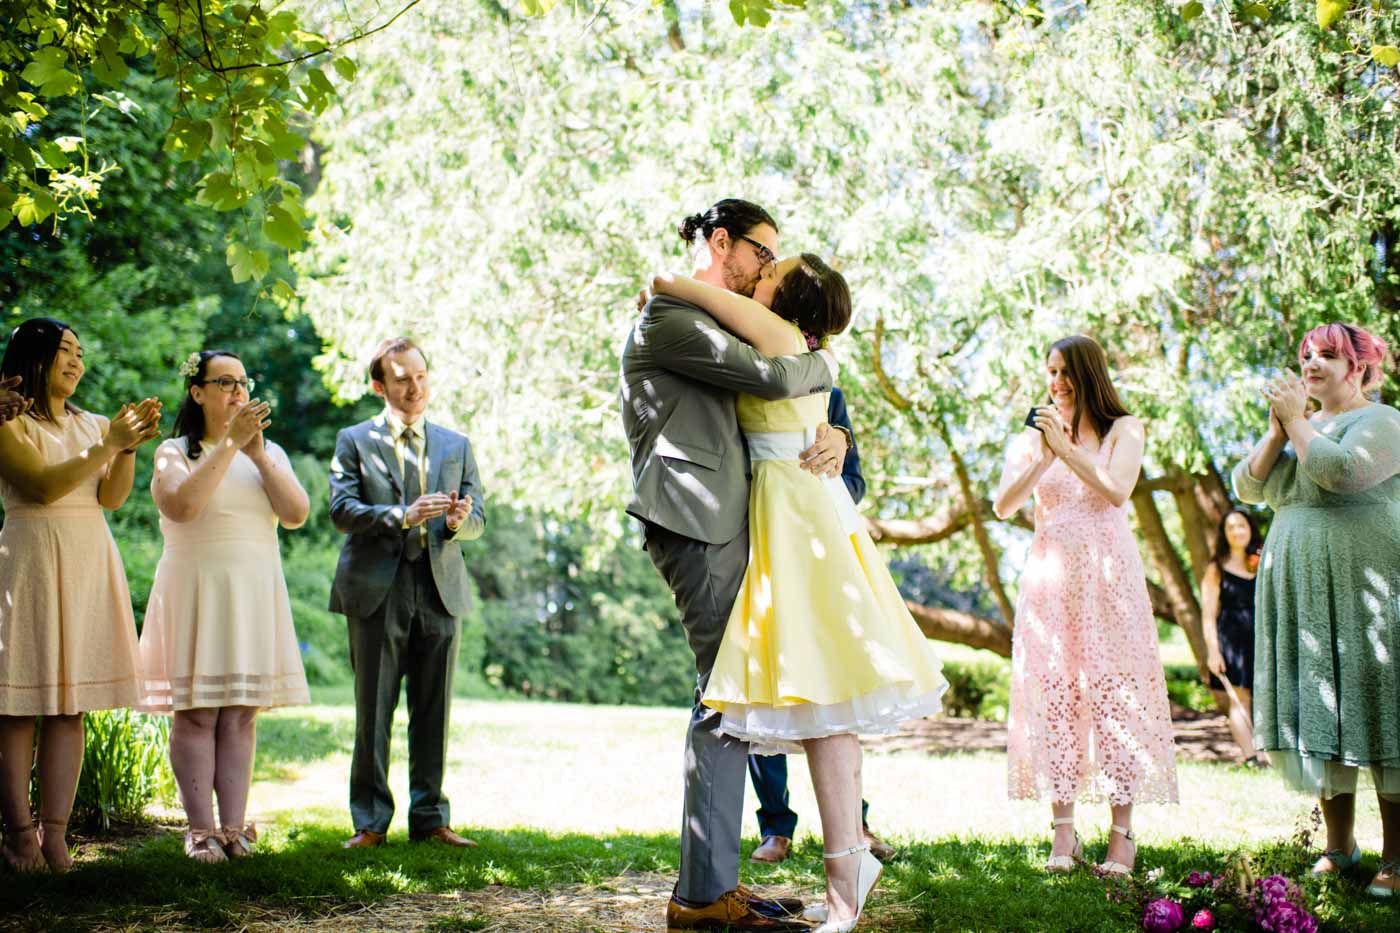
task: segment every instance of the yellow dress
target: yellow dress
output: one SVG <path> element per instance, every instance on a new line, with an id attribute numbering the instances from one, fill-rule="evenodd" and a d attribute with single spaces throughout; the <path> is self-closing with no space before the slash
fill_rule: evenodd
<path id="1" fill-rule="evenodd" d="M 723 714 L 722 732 L 750 743 L 752 754 L 801 753 L 800 740 L 844 733 L 889 734 L 905 722 L 939 712 L 946 684 L 936 653 L 909 613 L 885 563 L 867 532 L 841 479 L 822 479 L 801 469 L 797 455 L 815 439 L 815 427 L 826 420 L 828 399 L 825 394 L 772 402 L 741 394 L 736 407 L 754 465 L 749 507 L 749 564 L 702 701 Z"/>

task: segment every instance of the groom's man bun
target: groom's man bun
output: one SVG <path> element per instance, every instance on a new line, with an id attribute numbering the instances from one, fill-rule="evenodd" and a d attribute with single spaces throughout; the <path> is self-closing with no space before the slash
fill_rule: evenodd
<path id="1" fill-rule="evenodd" d="M 748 233 L 755 228 L 765 224 L 777 231 L 778 226 L 770 214 L 757 204 L 741 199 L 724 199 L 717 202 L 706 211 L 688 216 L 681 223 L 678 228 L 679 236 L 688 244 L 694 244 L 698 234 L 706 240 L 718 229 L 726 229 L 732 239 Z"/>

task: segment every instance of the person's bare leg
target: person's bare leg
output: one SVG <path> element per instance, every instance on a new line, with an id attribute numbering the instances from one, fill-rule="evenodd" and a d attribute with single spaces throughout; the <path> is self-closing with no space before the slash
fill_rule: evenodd
<path id="1" fill-rule="evenodd" d="M 1211 691 L 1219 700 L 1223 702 L 1227 709 L 1227 723 L 1233 738 L 1241 750 L 1246 760 L 1252 758 L 1267 763 L 1265 753 L 1255 750 L 1252 717 L 1252 695 L 1250 689 L 1236 687 L 1232 696 L 1223 691 Z"/>
<path id="2" fill-rule="evenodd" d="M 1051 856 L 1072 856 L 1076 845 L 1075 828 L 1072 823 L 1057 825 L 1052 823 L 1054 834 L 1052 845 Z M 1075 806 L 1074 802 L 1064 803 L 1052 802 L 1052 816 L 1054 820 L 1065 819 L 1073 819 L 1075 812 Z"/>
<path id="3" fill-rule="evenodd" d="M 1388 864 L 1376 875 L 1371 883 L 1373 887 L 1393 890 L 1400 889 L 1400 875 L 1390 867 L 1400 862 L 1400 799 L 1387 800 L 1378 793 L 1378 803 L 1383 829 L 1383 844 L 1381 860 Z"/>
<path id="4" fill-rule="evenodd" d="M 216 728 L 215 751 L 214 790 L 217 795 L 220 824 L 226 830 L 238 830 L 244 828 L 256 745 L 256 715 L 258 711 L 255 707 L 238 706 L 221 708 Z"/>
<path id="5" fill-rule="evenodd" d="M 215 769 L 215 737 L 219 711 L 216 707 L 175 711 L 169 741 L 172 768 L 191 831 L 214 833 L 213 797 Z M 222 861 L 222 851 L 215 855 L 211 847 L 207 852 L 201 846 L 200 853 L 191 855 L 202 861 Z"/>
<path id="6" fill-rule="evenodd" d="M 53 871 L 62 872 L 71 868 L 72 863 L 65 837 L 67 823 L 72 810 L 82 765 L 84 748 L 84 731 L 82 714 L 64 716 L 50 715 L 42 717 L 39 728 L 38 766 L 41 804 L 40 811 L 43 856 Z"/>
<path id="7" fill-rule="evenodd" d="M 1352 794 L 1339 794 L 1329 799 L 1319 799 L 1326 829 L 1325 849 L 1340 852 L 1345 856 L 1350 856 L 1356 844 L 1353 833 L 1356 795 Z M 1317 873 L 1328 873 L 1338 870 L 1341 866 L 1325 853 L 1314 865 L 1313 871 Z"/>
<path id="8" fill-rule="evenodd" d="M 850 733 L 803 741 L 822 825 L 824 851 L 835 852 L 863 844 L 861 813 L 861 750 L 858 738 Z M 855 916 L 858 902 L 857 879 L 860 854 L 834 859 L 824 859 L 826 878 L 826 896 L 829 920 L 839 922 Z"/>
<path id="9" fill-rule="evenodd" d="M 1136 845 L 1121 834 L 1110 829 L 1106 857 L 1106 861 L 1117 862 L 1131 867 L 1135 865 Z M 1133 804 L 1111 805 L 1112 824 L 1131 832 L 1132 826 Z"/>
<path id="10" fill-rule="evenodd" d="M 29 789 L 34 757 L 34 743 L 35 717 L 0 716 L 0 817 L 4 825 L 5 858 L 15 868 L 21 870 L 33 870 L 43 866 L 36 826 L 20 833 L 13 828 L 31 825 Z"/>
<path id="11" fill-rule="evenodd" d="M 1382 859 L 1393 862 L 1400 861 L 1400 799 L 1387 799 L 1378 795 L 1378 803 L 1383 829 L 1383 846 L 1381 855 Z"/>

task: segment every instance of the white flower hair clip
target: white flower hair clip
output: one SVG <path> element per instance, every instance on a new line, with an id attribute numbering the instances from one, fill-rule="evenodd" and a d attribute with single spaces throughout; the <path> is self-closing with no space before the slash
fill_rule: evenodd
<path id="1" fill-rule="evenodd" d="M 190 378 L 196 375 L 199 368 L 201 355 L 199 351 L 195 351 L 188 356 L 181 365 L 179 369 L 179 374 L 183 377 Z"/>

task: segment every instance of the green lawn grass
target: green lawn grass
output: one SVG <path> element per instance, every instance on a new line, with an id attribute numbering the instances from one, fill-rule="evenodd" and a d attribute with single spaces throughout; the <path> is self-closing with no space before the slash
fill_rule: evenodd
<path id="1" fill-rule="evenodd" d="M 154 810 L 168 829 L 82 843 L 78 869 L 67 877 L 4 878 L 0 883 L 0 926 L 16 929 L 182 927 L 238 928 L 257 915 L 272 927 L 324 917 L 346 918 L 365 905 L 394 904 L 397 897 L 522 889 L 541 893 L 579 885 L 608 889 L 639 875 L 669 883 L 676 869 L 682 710 L 596 707 L 514 702 L 457 701 L 454 712 L 448 786 L 457 827 L 480 842 L 480 849 L 462 851 L 406 843 L 400 813 L 384 850 L 345 852 L 338 845 L 351 831 L 344 803 L 354 713 L 342 691 L 317 691 L 313 707 L 264 714 L 252 808 L 263 832 L 256 858 L 211 868 L 184 858 L 175 807 Z M 862 930 L 1127 930 L 1137 925 L 1135 911 L 1108 898 L 1106 884 L 1086 872 L 1052 878 L 1039 869 L 1049 851 L 1048 807 L 1005 801 L 1003 756 L 993 753 L 941 755 L 904 752 L 867 755 L 864 780 L 874 827 L 899 846 Z M 1312 809 L 1311 802 L 1283 791 L 1275 777 L 1231 766 L 1187 763 L 1180 770 L 1183 805 L 1139 807 L 1140 871 L 1158 868 L 1170 879 L 1194 870 L 1220 871 L 1236 853 L 1247 853 L 1265 870 L 1299 858 L 1286 842 Z M 1396 908 L 1364 897 L 1380 834 L 1373 803 L 1361 805 L 1357 833 L 1370 856 L 1354 877 L 1311 889 L 1329 930 L 1400 929 Z M 821 885 L 820 839 L 804 761 L 791 760 L 793 799 L 802 820 L 795 857 L 778 867 L 742 862 L 745 883 L 794 888 L 815 896 Z M 638 908 L 648 925 L 605 925 L 580 916 L 559 930 L 660 929 L 664 890 Z M 508 929 L 486 913 L 457 910 L 424 924 L 433 929 Z M 1086 806 L 1079 822 L 1092 858 L 1102 858 L 1107 808 Z M 407 798 L 403 730 L 397 730 L 391 779 L 401 810 Z M 745 855 L 757 843 L 751 794 L 745 813 Z"/>

